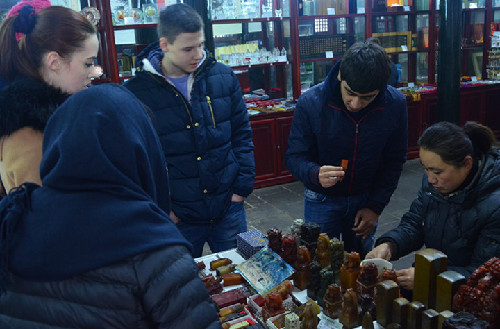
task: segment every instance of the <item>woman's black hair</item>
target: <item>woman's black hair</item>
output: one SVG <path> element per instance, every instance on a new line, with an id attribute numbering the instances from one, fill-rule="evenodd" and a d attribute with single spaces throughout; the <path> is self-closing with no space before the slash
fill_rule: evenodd
<path id="1" fill-rule="evenodd" d="M 452 165 L 458 168 L 463 166 L 465 157 L 469 155 L 473 157 L 478 158 L 486 154 L 491 151 L 492 147 L 498 144 L 491 129 L 490 128 L 475 122 L 467 122 L 463 129 L 457 125 L 446 121 L 442 121 L 434 124 L 426 129 L 418 141 L 418 147 L 438 154 L 444 162 Z"/>

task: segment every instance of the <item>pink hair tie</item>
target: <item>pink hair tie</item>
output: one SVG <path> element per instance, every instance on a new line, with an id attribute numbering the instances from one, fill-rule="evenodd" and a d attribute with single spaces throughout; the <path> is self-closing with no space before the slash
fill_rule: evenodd
<path id="1" fill-rule="evenodd" d="M 22 0 L 12 7 L 9 11 L 6 17 L 9 18 L 9 17 L 19 15 L 21 10 L 26 6 L 30 6 L 34 8 L 34 12 L 33 16 L 40 11 L 40 10 L 51 6 L 50 0 Z M 16 32 L 16 38 L 18 42 L 21 39 L 24 34 L 20 31 L 24 29 L 23 27 L 15 28 Z M 25 24 L 23 23 L 19 23 L 20 25 Z M 33 27 L 34 25 L 34 19 L 33 21 Z M 31 28 L 30 32 L 33 29 Z"/>

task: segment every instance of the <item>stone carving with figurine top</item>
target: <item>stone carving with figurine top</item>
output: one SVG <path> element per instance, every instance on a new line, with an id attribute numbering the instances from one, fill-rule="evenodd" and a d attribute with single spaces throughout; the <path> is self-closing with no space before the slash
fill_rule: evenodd
<path id="1" fill-rule="evenodd" d="M 286 234 L 282 239 L 282 252 L 281 256 L 283 260 L 293 267 L 296 264 L 298 245 L 297 247 L 296 237 L 289 234 Z"/>
<path id="2" fill-rule="evenodd" d="M 269 293 L 265 298 L 266 301 L 263 307 L 262 312 L 263 319 L 266 320 L 269 318 L 285 312 L 285 309 L 283 305 L 283 301 L 281 295 L 278 293 Z"/>
<path id="3" fill-rule="evenodd" d="M 357 288 L 358 296 L 364 295 L 368 295 L 374 298 L 374 294 L 375 286 L 378 281 L 378 271 L 377 266 L 373 263 L 367 262 L 369 263 L 364 263 L 361 269 L 357 279 Z"/>
<path id="4" fill-rule="evenodd" d="M 343 301 L 343 305 L 340 313 L 339 314 L 339 319 L 340 323 L 342 323 L 344 328 L 349 329 L 355 328 L 361 324 L 360 317 L 360 311 L 358 306 L 357 295 L 355 291 L 351 287 L 345 291 Z"/>
<path id="5" fill-rule="evenodd" d="M 302 329 L 317 329 L 318 324 L 319 320 L 312 304 L 307 304 L 309 305 L 306 305 L 304 310 L 300 315 L 299 317 L 302 324 Z"/>
<path id="6" fill-rule="evenodd" d="M 309 251 L 306 246 L 299 246 L 297 254 L 297 260 L 295 268 L 295 271 L 293 275 L 294 284 L 298 289 L 302 290 L 306 289 L 309 281 L 309 265 L 311 261 L 311 257 Z"/>
<path id="7" fill-rule="evenodd" d="M 330 284 L 323 298 L 323 313 L 329 317 L 333 319 L 338 318 L 338 316 L 342 307 L 342 300 L 341 291 L 339 286 L 335 284 Z"/>
<path id="8" fill-rule="evenodd" d="M 317 241 L 317 247 L 315 253 L 315 260 L 320 263 L 322 268 L 325 268 L 329 266 L 331 262 L 330 250 L 329 249 L 330 243 L 330 239 L 329 239 L 327 234 L 325 233 L 321 233 L 318 238 Z"/>

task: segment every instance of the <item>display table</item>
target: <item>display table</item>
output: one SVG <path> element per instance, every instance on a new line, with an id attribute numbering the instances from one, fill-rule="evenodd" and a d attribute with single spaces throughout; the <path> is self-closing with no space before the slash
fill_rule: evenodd
<path id="1" fill-rule="evenodd" d="M 203 256 L 195 259 L 195 262 L 203 262 L 206 268 L 204 271 L 205 276 L 211 274 L 215 276 L 217 272 L 213 271 L 210 271 L 210 262 L 220 259 L 225 258 L 231 259 L 234 264 L 240 264 L 246 261 L 237 251 L 236 249 L 231 249 L 226 251 L 215 253 Z M 321 312 L 318 317 L 319 317 L 320 321 L 317 328 L 320 329 L 340 329 L 343 327 L 338 319 L 331 319 L 327 317 Z M 307 295 L 307 290 L 300 290 L 295 287 L 294 286 L 293 295 L 300 303 L 305 303 L 311 299 Z M 223 287 L 223 292 L 243 287 L 240 285 L 235 285 L 233 286 Z M 374 329 L 384 329 L 375 320 L 374 323 Z M 361 329 L 361 326 L 360 326 L 355 329 Z"/>

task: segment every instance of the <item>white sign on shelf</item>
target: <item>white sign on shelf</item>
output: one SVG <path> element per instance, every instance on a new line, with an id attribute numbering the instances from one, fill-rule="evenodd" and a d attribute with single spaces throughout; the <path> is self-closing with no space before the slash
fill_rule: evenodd
<path id="1" fill-rule="evenodd" d="M 477 76 L 471 76 L 471 81 L 473 82 L 477 82 Z"/>
<path id="2" fill-rule="evenodd" d="M 407 45 L 401 45 L 402 51 L 408 51 L 408 49 Z"/>
<path id="3" fill-rule="evenodd" d="M 411 7 L 409 6 L 402 6 L 404 7 L 404 11 L 410 11 L 411 9 Z"/>
<path id="4" fill-rule="evenodd" d="M 415 87 L 415 86 L 414 82 L 408 82 L 408 87 Z"/>
<path id="5" fill-rule="evenodd" d="M 134 17 L 124 17 L 124 24 L 127 25 L 134 24 Z"/>
<path id="6" fill-rule="evenodd" d="M 335 8 L 327 8 L 327 14 L 330 15 L 335 15 L 336 13 Z"/>
<path id="7" fill-rule="evenodd" d="M 365 8 L 358 8 L 357 11 L 358 14 L 365 14 Z"/>
<path id="8" fill-rule="evenodd" d="M 333 58 L 333 51 L 326 51 L 325 53 L 325 57 L 328 58 Z"/>

